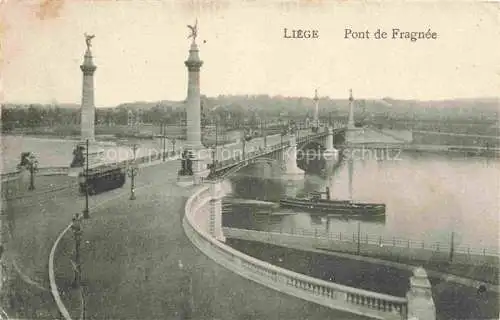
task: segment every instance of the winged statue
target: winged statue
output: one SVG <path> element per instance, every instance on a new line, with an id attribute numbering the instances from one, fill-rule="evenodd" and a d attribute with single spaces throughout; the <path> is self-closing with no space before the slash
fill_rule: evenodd
<path id="1" fill-rule="evenodd" d="M 96 36 L 94 35 L 89 35 L 86 33 L 84 34 L 87 47 L 87 49 L 91 49 L 90 48 L 92 44 L 91 45 L 91 40 Z"/>
<path id="2" fill-rule="evenodd" d="M 197 26 L 197 19 L 194 25 L 195 26 L 189 25 L 186 26 L 190 29 L 191 32 L 189 36 L 188 35 L 188 39 L 191 38 L 193 38 L 193 41 L 194 43 L 197 36 L 198 27 Z"/>

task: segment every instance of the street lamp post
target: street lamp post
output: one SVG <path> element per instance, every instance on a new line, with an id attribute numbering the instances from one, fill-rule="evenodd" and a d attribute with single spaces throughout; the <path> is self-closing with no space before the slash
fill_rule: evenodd
<path id="1" fill-rule="evenodd" d="M 451 262 L 453 261 L 454 251 L 454 236 L 455 234 L 454 229 L 451 234 L 450 247 L 449 261 Z"/>
<path id="2" fill-rule="evenodd" d="M 175 154 L 176 138 L 172 138 L 172 156 L 176 155 Z"/>
<path id="3" fill-rule="evenodd" d="M 85 187 L 85 206 L 83 212 L 83 218 L 88 220 L 89 216 L 89 187 L 88 183 L 89 163 L 89 141 L 87 138 L 86 143 L 86 149 L 85 166 L 84 179 L 85 179 L 84 183 Z"/>
<path id="4" fill-rule="evenodd" d="M 358 221 L 357 226 L 357 255 L 360 255 L 360 221 Z"/>
<path id="5" fill-rule="evenodd" d="M 217 149 L 218 141 L 218 121 L 216 118 L 215 123 L 215 146 Z"/>
<path id="6" fill-rule="evenodd" d="M 137 163 L 136 162 L 136 158 L 137 144 L 132 145 L 133 153 L 133 159 L 132 163 L 129 167 L 128 170 L 128 174 L 131 179 L 131 189 L 130 200 L 134 200 L 136 199 L 135 192 L 135 176 L 137 175 L 138 171 Z"/>
<path id="7" fill-rule="evenodd" d="M 80 214 L 76 213 L 72 220 L 71 230 L 72 229 L 75 242 L 75 250 L 74 265 L 73 265 L 75 273 L 73 284 L 73 288 L 79 288 L 81 284 L 81 269 L 80 252 L 80 248 L 82 232 L 81 223 L 81 219 Z"/>
<path id="8" fill-rule="evenodd" d="M 214 175 L 216 171 L 217 158 L 218 138 L 218 122 L 219 121 L 215 120 L 215 142 L 214 147 L 212 151 L 212 168 Z"/>
<path id="9" fill-rule="evenodd" d="M 246 138 L 247 137 L 243 136 L 242 143 L 242 157 L 244 161 L 245 158 L 245 150 L 246 142 Z"/>
<path id="10" fill-rule="evenodd" d="M 34 190 L 35 188 L 34 182 L 35 172 L 39 171 L 38 170 L 38 161 L 34 155 L 32 154 L 30 154 L 28 158 L 28 166 L 30 173 L 30 184 L 28 188 L 28 190 Z"/>
<path id="11" fill-rule="evenodd" d="M 266 122 L 264 119 L 263 123 L 263 127 L 264 143 L 264 147 L 266 150 L 267 146 L 267 137 L 266 126 Z"/>
<path id="12" fill-rule="evenodd" d="M 215 161 L 216 155 L 216 148 L 213 148 L 212 151 L 212 162 L 211 173 L 214 174 L 215 174 L 216 170 L 216 159 Z"/>
<path id="13" fill-rule="evenodd" d="M 166 158 L 166 124 L 164 123 L 162 123 L 162 149 L 163 147 L 162 156 L 162 161 L 165 162 Z"/>
<path id="14" fill-rule="evenodd" d="M 241 155 L 244 161 L 245 158 L 245 146 L 247 141 L 246 139 L 245 132 L 243 132 L 243 139 L 241 140 L 242 144 L 242 153 Z"/>

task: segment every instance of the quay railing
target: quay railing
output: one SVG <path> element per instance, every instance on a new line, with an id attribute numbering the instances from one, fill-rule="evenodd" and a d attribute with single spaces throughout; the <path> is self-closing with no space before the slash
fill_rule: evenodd
<path id="1" fill-rule="evenodd" d="M 489 261 L 498 261 L 500 254 L 498 248 L 476 248 L 469 245 L 457 244 L 446 243 L 434 241 L 419 240 L 397 237 L 390 237 L 365 233 L 335 232 L 331 232 L 319 229 L 293 228 L 268 228 L 264 231 L 260 230 L 229 228 L 223 228 L 226 234 L 235 234 L 247 232 L 272 235 L 295 236 L 313 240 L 325 246 L 339 244 L 349 244 L 353 246 L 342 246 L 347 251 L 357 251 L 359 246 L 359 250 L 364 251 L 368 251 L 372 254 L 381 253 L 379 254 L 391 253 L 391 249 L 400 249 L 397 253 L 404 253 L 406 249 L 414 251 L 409 253 L 423 256 L 427 253 L 438 259 L 437 255 L 441 254 L 442 258 L 447 260 L 460 259 L 470 261 L 475 260 L 479 263 L 483 263 Z"/>
<path id="2" fill-rule="evenodd" d="M 268 263 L 252 257 L 234 249 L 215 239 L 195 221 L 195 216 L 200 209 L 209 204 L 212 199 L 209 186 L 202 186 L 187 200 L 185 207 L 185 214 L 183 220 L 183 227 L 187 235 L 196 247 L 210 258 L 232 271 L 246 278 L 271 288 L 308 301 L 316 303 L 338 310 L 380 319 L 406 319 L 408 302 L 406 298 L 387 295 L 337 284 L 318 279 L 291 271 Z"/>

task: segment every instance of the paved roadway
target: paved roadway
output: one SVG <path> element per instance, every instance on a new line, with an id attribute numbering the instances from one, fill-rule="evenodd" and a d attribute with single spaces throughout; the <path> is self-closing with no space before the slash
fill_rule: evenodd
<path id="1" fill-rule="evenodd" d="M 231 157 L 234 157 L 239 153 L 237 152 L 242 150 L 243 146 L 242 142 L 236 143 L 237 142 L 223 146 L 217 147 L 217 159 L 221 161 L 221 160 L 225 160 Z M 255 138 L 245 143 L 245 151 L 246 153 L 259 150 L 259 147 L 264 147 L 264 140 L 263 136 L 258 138 Z M 289 136 L 287 135 L 283 137 L 283 141 L 280 134 L 276 134 L 267 137 L 267 145 L 270 146 L 278 144 L 282 141 L 284 142 L 289 141 Z M 311 130 L 304 129 L 299 132 L 301 137 L 307 135 L 311 135 Z"/>
<path id="2" fill-rule="evenodd" d="M 268 289 L 240 277 L 214 263 L 194 248 L 184 234 L 180 223 L 185 201 L 192 191 L 180 188 L 175 184 L 178 161 L 168 163 L 142 169 L 137 179 L 137 199 L 133 201 L 128 200 L 129 186 L 93 197 L 90 203 L 91 207 L 104 202 L 100 207 L 91 209 L 91 219 L 84 224 L 82 251 L 83 267 L 83 278 L 87 293 L 87 319 L 113 318 L 130 319 L 183 319 L 187 309 L 191 310 L 195 319 L 325 319 L 329 318 L 360 319 L 348 314 L 336 312 Z M 8 247 L 9 254 L 23 276 L 12 277 L 11 286 L 14 303 L 7 310 L 12 316 L 31 319 L 42 318 L 52 319 L 58 315 L 48 291 L 47 260 L 52 245 L 58 234 L 70 220 L 73 214 L 83 208 L 83 199 L 73 188 L 23 201 L 11 201 L 8 208 L 12 229 L 12 238 Z M 63 238 L 60 249 L 56 255 L 56 279 L 64 291 L 73 276 L 68 265 L 72 250 L 72 240 L 70 236 Z M 185 267 L 182 271 L 178 265 L 180 259 Z"/>
<path id="3" fill-rule="evenodd" d="M 402 144 L 406 142 L 403 136 L 400 138 L 396 138 L 388 134 L 383 132 L 379 130 L 376 130 L 372 128 L 360 128 L 353 134 L 353 138 L 348 142 L 352 144 L 363 143 L 368 143 L 393 144 Z M 392 132 L 397 135 L 396 131 Z"/>

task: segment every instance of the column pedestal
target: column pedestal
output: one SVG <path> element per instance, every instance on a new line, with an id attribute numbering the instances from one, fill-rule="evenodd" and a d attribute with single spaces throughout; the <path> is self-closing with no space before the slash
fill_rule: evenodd
<path id="1" fill-rule="evenodd" d="M 287 179 L 294 180 L 298 180 L 303 179 L 304 175 L 304 171 L 297 166 L 297 148 L 296 139 L 295 135 L 290 135 L 289 141 L 290 147 L 286 151 L 285 159 L 286 163 L 286 169 L 285 174 Z"/>
<path id="2" fill-rule="evenodd" d="M 208 166 L 212 161 L 211 150 L 207 149 L 200 149 L 196 151 L 195 157 L 193 160 L 193 176 L 195 185 L 201 184 L 206 177 L 208 177 L 210 170 Z"/>
<path id="3" fill-rule="evenodd" d="M 407 294 L 408 304 L 408 319 L 417 319 L 436 320 L 436 312 L 434 302 L 432 297 L 431 284 L 427 277 L 426 271 L 420 267 L 414 270 L 414 274 L 410 279 L 410 289 Z"/>
<path id="4" fill-rule="evenodd" d="M 338 160 L 338 150 L 335 149 L 333 143 L 333 128 L 329 127 L 328 130 L 328 135 L 326 139 L 326 142 L 325 149 L 323 152 L 323 158 L 327 161 L 334 161 L 334 162 Z"/>
<path id="5" fill-rule="evenodd" d="M 187 174 L 185 172 L 178 175 L 177 185 L 185 187 L 193 185 L 198 185 L 203 183 L 205 178 L 209 176 L 210 170 L 208 166 L 212 161 L 212 150 L 203 148 L 202 149 L 192 150 L 188 150 L 191 154 L 190 158 L 191 162 L 191 173 Z"/>
<path id="6" fill-rule="evenodd" d="M 87 165 L 86 162 L 87 153 L 86 148 L 86 142 L 79 142 L 75 147 L 73 154 L 73 159 L 68 171 L 68 176 L 77 177 L 79 173 L 84 171 Z M 99 166 L 105 163 L 105 155 L 103 147 L 97 142 L 93 141 L 91 142 L 89 141 L 88 161 L 89 161 L 88 165 L 89 169 Z"/>

